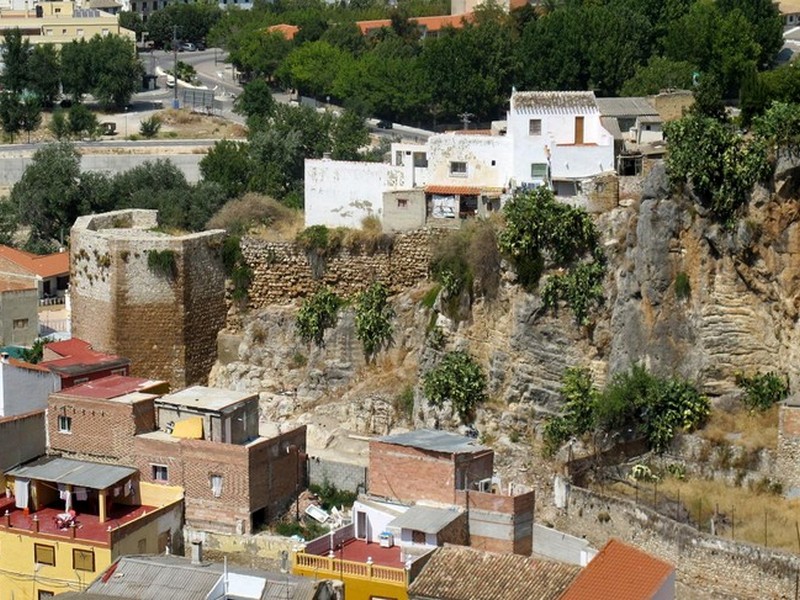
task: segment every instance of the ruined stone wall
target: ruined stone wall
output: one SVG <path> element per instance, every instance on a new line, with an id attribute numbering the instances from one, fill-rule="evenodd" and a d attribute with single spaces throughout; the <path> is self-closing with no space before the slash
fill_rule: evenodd
<path id="1" fill-rule="evenodd" d="M 800 489 L 800 407 L 795 404 L 784 404 L 779 407 L 779 420 L 776 469 L 780 475 L 786 491 Z"/>
<path id="2" fill-rule="evenodd" d="M 372 253 L 355 251 L 343 248 L 331 256 L 322 258 L 307 254 L 303 249 L 290 242 L 269 242 L 248 236 L 242 239 L 241 245 L 244 256 L 253 273 L 253 278 L 249 293 L 251 308 L 262 308 L 270 304 L 283 303 L 312 293 L 322 285 L 328 286 L 340 296 L 351 297 L 367 288 L 374 281 L 382 281 L 395 293 L 413 286 L 427 278 L 432 249 L 436 240 L 447 233 L 429 228 L 395 235 L 392 249 Z"/>
<path id="3" fill-rule="evenodd" d="M 96 350 L 119 354 L 131 359 L 132 375 L 167 380 L 174 389 L 205 382 L 216 357 L 216 333 L 223 327 L 226 313 L 224 297 L 224 275 L 220 252 L 224 235 L 222 230 L 183 235 L 170 235 L 153 230 L 156 224 L 156 211 L 124 210 L 78 218 L 71 234 L 71 291 L 73 311 L 73 334 L 92 343 Z M 162 273 L 148 265 L 149 253 L 171 251 L 175 267 Z"/>

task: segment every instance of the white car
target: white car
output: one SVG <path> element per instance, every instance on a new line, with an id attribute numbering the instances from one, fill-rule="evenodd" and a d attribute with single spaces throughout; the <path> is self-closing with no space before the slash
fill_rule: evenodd
<path id="1" fill-rule="evenodd" d="M 167 87 L 172 88 L 175 86 L 175 77 L 172 75 L 167 75 L 166 83 Z"/>

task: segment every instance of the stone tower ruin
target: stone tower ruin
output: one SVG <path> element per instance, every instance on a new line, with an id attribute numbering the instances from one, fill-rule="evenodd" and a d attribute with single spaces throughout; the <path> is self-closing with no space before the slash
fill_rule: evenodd
<path id="1" fill-rule="evenodd" d="M 91 343 L 96 350 L 122 355 L 131 359 L 131 375 L 169 381 L 173 389 L 206 382 L 210 370 L 216 359 L 216 337 L 226 319 L 225 278 L 221 256 L 225 232 L 220 230 L 178 235 L 172 235 L 157 230 L 157 210 L 130 209 L 77 218 L 71 231 L 70 244 L 72 323 L 73 335 Z"/>

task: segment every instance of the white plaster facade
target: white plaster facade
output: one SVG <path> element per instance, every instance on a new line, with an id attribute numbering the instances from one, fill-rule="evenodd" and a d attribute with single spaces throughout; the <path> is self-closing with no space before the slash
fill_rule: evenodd
<path id="1" fill-rule="evenodd" d="M 450 132 L 430 136 L 425 145 L 404 143 L 392 144 L 389 164 L 319 160 L 307 160 L 305 164 L 305 226 L 317 225 L 359 227 L 364 216 L 375 215 L 382 219 L 383 193 L 398 190 L 422 190 L 436 198 L 452 199 L 453 207 L 459 207 L 464 198 L 473 198 L 466 210 L 452 210 L 453 218 L 462 214 L 484 215 L 483 204 L 506 198 L 514 189 L 547 184 L 560 196 L 579 197 L 586 180 L 614 170 L 614 137 L 603 126 L 595 97 L 592 92 L 513 92 L 506 120 L 481 133 Z M 385 223 L 384 230 L 396 229 Z"/>
<path id="2" fill-rule="evenodd" d="M 37 410 L 41 410 L 47 407 L 49 393 L 60 391 L 61 387 L 61 380 L 57 375 L 49 371 L 33 368 L 22 367 L 12 364 L 4 357 L 0 362 L 0 418 L 14 416 Z"/>
<path id="3" fill-rule="evenodd" d="M 322 225 L 333 227 L 344 227 L 359 228 L 364 217 L 373 216 L 381 217 L 384 191 L 395 189 L 404 189 L 410 186 L 405 169 L 384 163 L 377 163 L 338 161 L 327 159 L 306 159 L 305 164 L 305 226 Z"/>

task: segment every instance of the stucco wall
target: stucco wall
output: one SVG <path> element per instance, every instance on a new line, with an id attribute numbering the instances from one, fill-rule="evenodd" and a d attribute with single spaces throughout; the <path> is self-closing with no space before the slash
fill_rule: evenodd
<path id="1" fill-rule="evenodd" d="M 59 390 L 61 383 L 58 376 L 50 372 L 22 368 L 0 361 L 0 417 L 8 417 L 46 408 L 49 394 Z"/>
<path id="2" fill-rule="evenodd" d="M 14 417 L 0 419 L 0 482 L 2 478 L 2 472 L 41 455 L 45 453 L 46 444 L 44 411 L 37 411 Z M 5 491 L 0 485 L 0 495 Z"/>
<path id="3" fill-rule="evenodd" d="M 384 163 L 334 161 L 327 159 L 306 159 L 305 164 L 305 226 L 319 225 L 338 226 L 357 228 L 365 217 L 372 215 L 380 217 L 383 201 L 383 192 L 388 189 L 400 189 L 410 186 L 410 182 L 406 182 L 404 170 Z"/>
<path id="4" fill-rule="evenodd" d="M 513 176 L 512 140 L 504 136 L 468 135 L 450 133 L 432 136 L 428 141 L 428 185 L 469 186 L 500 188 L 506 187 Z M 450 168 L 453 161 L 467 162 L 467 173 L 463 175 L 451 173 Z"/>
<path id="5" fill-rule="evenodd" d="M 11 290 L 0 293 L 0 345 L 15 345 L 30 346 L 38 335 L 38 300 L 39 296 L 37 288 L 21 290 Z M 25 321 L 25 326 L 15 327 L 15 321 L 20 322 Z"/>

